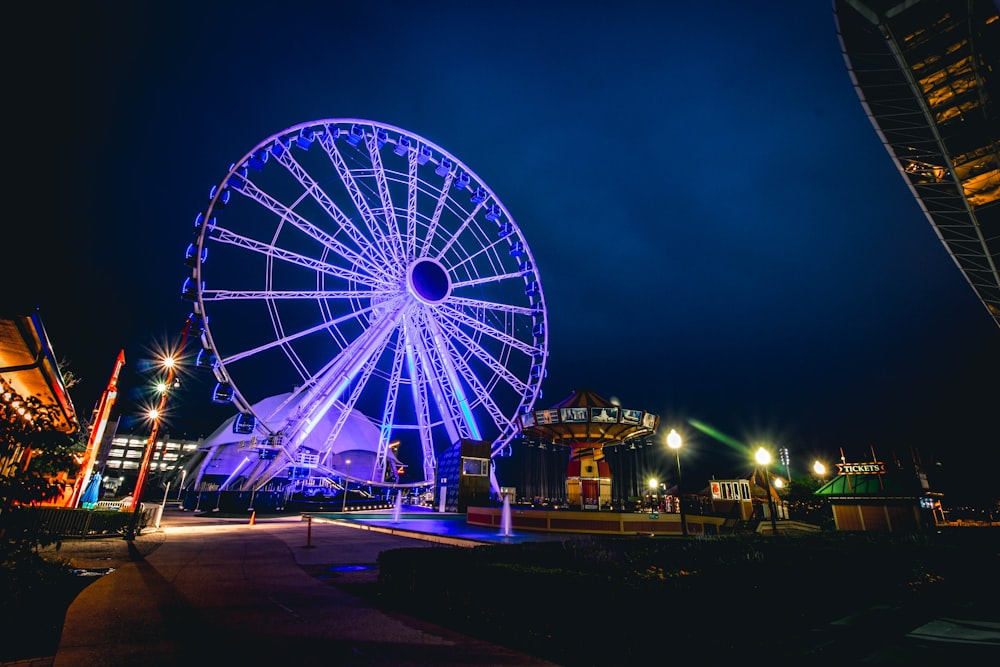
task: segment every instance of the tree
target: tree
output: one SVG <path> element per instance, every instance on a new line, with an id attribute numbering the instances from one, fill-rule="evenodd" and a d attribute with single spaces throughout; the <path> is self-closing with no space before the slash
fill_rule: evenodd
<path id="1" fill-rule="evenodd" d="M 78 456 L 85 448 L 86 444 L 82 437 L 86 430 L 81 428 L 70 434 L 61 433 L 53 427 L 53 417 L 56 406 L 43 404 L 37 397 L 21 397 L 8 383 L 4 382 L 0 405 L 0 550 L 7 552 L 33 548 L 44 538 L 25 524 L 24 515 L 18 508 L 52 501 L 60 497 L 74 478 L 79 468 Z"/>
<path id="2" fill-rule="evenodd" d="M 788 504 L 789 518 L 826 527 L 832 524 L 832 515 L 829 501 L 825 498 L 815 495 L 815 491 L 823 484 L 819 479 L 812 477 L 805 477 L 789 481 L 784 488 L 783 495 Z"/>

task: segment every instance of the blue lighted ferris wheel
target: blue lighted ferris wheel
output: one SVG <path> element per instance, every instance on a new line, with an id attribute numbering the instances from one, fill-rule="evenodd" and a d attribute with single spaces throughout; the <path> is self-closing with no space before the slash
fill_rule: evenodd
<path id="1" fill-rule="evenodd" d="M 377 428 L 379 433 L 373 479 L 385 481 L 391 444 L 403 440 L 421 453 L 423 481 L 433 483 L 437 453 L 464 438 L 490 441 L 495 455 L 517 434 L 517 416 L 531 410 L 540 392 L 548 352 L 545 302 L 534 258 L 518 225 L 495 193 L 460 160 L 426 139 L 389 125 L 358 119 L 326 119 L 294 125 L 260 142 L 236 163 L 211 191 L 207 208 L 197 216 L 187 262 L 192 272 L 183 289 L 200 320 L 202 350 L 198 361 L 216 374 L 215 400 L 232 402 L 239 412 L 233 428 L 280 443 L 281 456 L 254 476 L 261 485 L 294 460 L 307 441 L 327 474 L 338 475 L 310 432 L 329 411 L 341 416 L 324 440 L 333 444 L 348 413 L 363 413 Z M 262 399 L 289 390 L 296 410 L 258 414 Z"/>

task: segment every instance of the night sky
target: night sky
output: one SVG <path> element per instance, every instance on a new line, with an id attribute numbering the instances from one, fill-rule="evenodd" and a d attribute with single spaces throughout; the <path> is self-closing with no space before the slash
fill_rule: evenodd
<path id="1" fill-rule="evenodd" d="M 539 268 L 548 312 L 550 356 L 540 409 L 584 388 L 656 414 L 686 434 L 685 460 L 695 474 L 723 476 L 750 466 L 749 459 L 687 424 L 696 419 L 742 442 L 788 447 L 795 477 L 815 460 L 904 459 L 915 451 L 953 503 L 975 494 L 997 498 L 1000 331 L 936 236 L 864 113 L 842 57 L 831 2 L 717 3 L 539 2 L 321 2 L 95 3 L 24 20 L 20 51 L 11 52 L 7 162 L 14 179 L 5 224 L 6 310 L 38 309 L 57 355 L 82 382 L 70 392 L 79 414 L 90 416 L 121 348 L 127 360 L 118 407 L 126 418 L 145 389 L 143 370 L 153 347 L 178 337 L 190 308 L 179 296 L 194 217 L 231 164 L 262 140 L 296 123 L 327 118 L 363 118 L 404 128 L 445 148 L 472 168 L 504 202 L 524 233 Z M 185 391 L 170 428 L 194 436 L 207 434 L 233 412 L 210 402 L 208 380 Z"/>

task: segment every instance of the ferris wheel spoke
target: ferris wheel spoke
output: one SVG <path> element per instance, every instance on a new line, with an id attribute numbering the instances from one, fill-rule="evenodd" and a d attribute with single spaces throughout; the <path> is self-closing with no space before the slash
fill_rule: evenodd
<path id="1" fill-rule="evenodd" d="M 390 248 L 396 261 L 401 263 L 404 261 L 402 240 L 400 236 L 392 200 L 388 187 L 382 162 L 379 144 L 384 138 L 380 139 L 379 134 L 384 134 L 385 130 L 377 129 L 374 133 L 367 133 L 366 138 L 366 143 L 371 161 L 376 183 L 382 213 L 392 241 Z"/>
<path id="2" fill-rule="evenodd" d="M 491 393 L 465 361 L 463 356 L 451 345 L 447 336 L 440 335 L 435 338 L 446 348 L 441 351 L 444 358 L 450 360 L 454 367 L 462 377 L 491 417 L 495 426 L 500 429 L 501 435 L 505 435 L 512 426 L 512 421 L 504 416 L 492 398 Z M 452 373 L 449 377 L 457 386 L 455 393 L 459 396 L 460 405 L 464 395 L 463 386 Z M 439 322 L 434 321 L 431 327 L 442 333 Z"/>
<path id="3" fill-rule="evenodd" d="M 468 328 L 485 334 L 505 345 L 515 349 L 528 356 L 534 356 L 540 354 L 541 350 L 537 345 L 529 344 L 504 331 L 498 330 L 475 318 L 471 317 L 464 311 L 446 306 L 451 316 L 454 321 Z"/>
<path id="4" fill-rule="evenodd" d="M 317 425 L 319 417 L 325 414 L 366 365 L 380 356 L 403 314 L 402 309 L 388 316 L 383 318 L 356 338 L 326 367 L 321 376 L 311 380 L 312 386 L 304 403 L 307 407 L 301 418 L 289 433 L 289 438 L 294 437 L 296 445 L 300 445 Z"/>
<path id="5" fill-rule="evenodd" d="M 207 289 L 202 292 L 204 301 L 275 300 L 301 300 L 338 299 L 367 299 L 392 296 L 393 292 L 385 290 L 327 290 L 305 291 L 269 290 L 260 291 L 242 290 Z"/>
<path id="6" fill-rule="evenodd" d="M 437 258 L 440 260 L 445 257 L 449 249 L 455 244 L 475 218 L 476 213 L 482 208 L 482 203 L 476 205 L 472 211 L 468 213 L 459 227 L 452 233 L 447 241 L 442 248 L 437 249 Z"/>
<path id="7" fill-rule="evenodd" d="M 473 299 L 451 295 L 448 300 L 449 306 L 456 307 L 460 307 L 466 310 L 500 312 L 506 314 L 528 317 L 531 317 L 539 314 L 538 309 L 534 306 L 529 307 L 503 303 Z"/>
<path id="8" fill-rule="evenodd" d="M 429 411 L 429 404 L 427 395 L 428 381 L 424 374 L 424 366 L 419 354 L 420 342 L 417 332 L 419 331 L 419 321 L 415 321 L 408 318 L 404 323 L 403 330 L 406 360 L 411 380 L 411 394 L 416 418 L 418 435 L 422 453 L 424 479 L 433 480 L 436 467 L 436 455 L 434 451 L 432 435 L 432 426 Z M 453 435 L 451 441 L 454 442 L 457 436 Z"/>
<path id="9" fill-rule="evenodd" d="M 279 160 L 329 216 L 352 240 L 365 256 L 379 257 L 384 264 L 388 259 L 377 245 L 373 244 L 371 239 L 335 204 L 326 191 L 292 156 L 289 152 L 283 152 Z M 336 166 L 338 161 L 343 169 L 350 173 L 349 169 L 338 152 L 336 158 L 330 153 L 337 150 L 333 141 L 339 133 L 338 128 L 331 128 L 327 125 L 322 131 L 304 130 L 311 137 L 318 140 L 324 151 Z M 352 197 L 353 202 L 357 207 L 360 199 Z M 365 214 L 359 207 L 359 213 Z M 371 223 L 366 217 L 366 222 Z"/>
<path id="10" fill-rule="evenodd" d="M 448 194 L 455 175 L 449 170 L 446 174 L 433 210 L 428 227 L 424 237 L 424 244 L 420 252 L 421 257 L 426 257 L 433 246 L 445 207 L 448 200 Z"/>
<path id="11" fill-rule="evenodd" d="M 371 276 L 353 271 L 294 252 L 275 247 L 269 244 L 242 236 L 222 228 L 216 228 L 216 234 L 213 239 L 220 243 L 236 246 L 256 253 L 271 259 L 280 260 L 289 264 L 299 266 L 337 278 L 354 281 L 377 288 L 381 283 L 371 281 Z"/>
<path id="12" fill-rule="evenodd" d="M 262 345 L 220 358 L 222 364 L 231 364 L 260 354 L 266 351 L 277 348 L 302 338 L 337 326 L 351 320 L 360 320 L 362 316 L 374 312 L 374 307 L 368 306 L 335 319 L 325 321 L 311 327 L 306 328 L 289 335 L 282 336 Z"/>
<path id="13" fill-rule="evenodd" d="M 510 249 L 501 248 L 502 242 L 506 242 L 511 248 L 516 242 L 523 247 L 523 242 L 513 239 L 508 235 L 491 242 L 480 247 L 474 252 L 470 253 L 460 261 L 450 263 L 449 268 L 454 273 L 459 269 L 468 266 L 476 266 L 478 261 L 484 257 L 495 258 L 505 252 L 510 253 Z M 531 266 L 530 262 L 518 262 L 517 274 L 508 274 L 501 277 L 526 276 L 531 273 Z M 492 267 L 494 259 L 489 260 Z"/>
<path id="14" fill-rule="evenodd" d="M 412 258 L 417 256 L 417 250 L 416 246 L 417 238 L 416 224 L 418 211 L 417 200 L 419 180 L 418 175 L 418 160 L 419 150 L 414 151 L 408 151 L 407 168 L 407 198 L 406 221 L 406 257 Z"/>
<path id="15" fill-rule="evenodd" d="M 398 399 L 399 387 L 402 382 L 402 374 L 405 357 L 404 345 L 397 345 L 394 352 L 384 404 L 379 425 L 379 439 L 377 447 L 373 476 L 384 481 L 387 464 L 387 455 L 391 437 L 391 432 Z M 406 324 L 404 319 L 399 332 L 400 338 L 405 338 L 405 334 L 402 330 Z"/>
<path id="16" fill-rule="evenodd" d="M 378 360 L 384 352 L 390 338 L 386 336 L 372 353 L 368 360 L 362 365 L 359 377 L 353 382 L 354 386 L 347 399 L 342 402 L 341 410 L 331 430 L 326 437 L 322 449 L 325 453 L 319 461 L 324 464 L 332 455 L 332 446 L 338 438 L 347 420 L 357 404 L 372 375 L 376 368 Z"/>
<path id="17" fill-rule="evenodd" d="M 471 287 L 506 280 L 524 277 L 521 272 L 508 273 L 495 275 L 487 275 L 476 279 L 460 281 L 457 281 L 452 284 L 453 289 Z"/>
<path id="18" fill-rule="evenodd" d="M 357 233 L 349 218 L 341 211 L 294 160 L 289 152 L 285 152 L 278 160 L 300 182 L 306 193 L 315 200 L 338 226 L 346 232 L 351 239 L 362 250 L 358 252 L 338 241 L 331 235 L 305 219 L 292 208 L 281 203 L 256 186 L 254 182 L 248 178 L 241 180 L 241 186 L 235 190 L 275 214 L 279 220 L 286 220 L 299 230 L 325 247 L 334 251 L 353 265 L 366 268 L 371 276 L 385 277 L 385 271 L 377 264 L 371 263 L 367 255 L 372 253 L 372 247 L 364 237 Z"/>
<path id="19" fill-rule="evenodd" d="M 465 386 L 458 375 L 458 366 L 461 358 L 449 344 L 443 332 L 435 319 L 428 316 L 425 321 L 428 358 L 438 371 L 437 376 L 447 399 L 447 403 L 458 410 L 453 414 L 461 415 L 463 423 L 467 425 L 472 439 L 481 440 L 481 429 L 472 411 L 473 405 Z M 481 401 L 483 396 L 477 396 Z"/>
<path id="20" fill-rule="evenodd" d="M 346 162 L 344 157 L 335 143 L 334 133 L 326 132 L 319 139 L 319 143 L 329 157 L 342 183 L 346 189 L 356 209 L 367 226 L 367 232 L 376 241 L 382 239 L 385 235 L 377 217 L 374 213 L 355 178 L 353 172 Z M 378 244 L 372 245 L 373 251 L 383 262 L 400 261 L 393 247 L 393 256 L 387 256 L 383 247 Z"/>
<path id="21" fill-rule="evenodd" d="M 444 331 L 453 339 L 457 339 L 478 359 L 486 366 L 492 369 L 497 377 L 501 379 L 517 393 L 522 394 L 528 389 L 528 384 L 520 379 L 508 369 L 506 365 L 498 358 L 490 354 L 460 327 L 454 325 L 449 319 L 441 318 L 439 322 Z"/>
<path id="22" fill-rule="evenodd" d="M 418 345 L 414 347 L 423 369 L 422 376 L 441 414 L 451 442 L 456 442 L 463 437 L 480 440 L 479 430 L 454 371 L 450 364 L 442 355 L 444 351 L 439 345 L 428 319 L 421 317 L 421 326 L 417 334 Z"/>

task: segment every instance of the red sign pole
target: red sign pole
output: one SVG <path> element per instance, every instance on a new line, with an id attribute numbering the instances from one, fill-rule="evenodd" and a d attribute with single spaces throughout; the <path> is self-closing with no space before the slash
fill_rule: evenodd
<path id="1" fill-rule="evenodd" d="M 108 422 L 111 410 L 115 402 L 117 394 L 117 384 L 120 372 L 125 363 L 124 350 L 121 350 L 117 357 L 109 383 L 103 393 L 97 409 L 94 422 L 92 426 L 84 456 L 71 496 L 65 506 L 71 508 L 76 507 L 84 490 L 89 482 L 98 451 Z"/>

